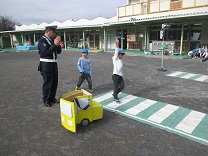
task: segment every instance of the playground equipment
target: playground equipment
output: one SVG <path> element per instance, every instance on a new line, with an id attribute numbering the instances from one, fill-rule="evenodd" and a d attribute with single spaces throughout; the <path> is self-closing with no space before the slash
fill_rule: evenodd
<path id="1" fill-rule="evenodd" d="M 84 90 L 75 90 L 77 91 L 72 91 L 62 96 L 60 100 L 61 120 L 63 126 L 68 130 L 76 133 L 76 126 L 77 124 L 81 124 L 82 126 L 86 126 L 91 122 L 95 120 L 102 119 L 103 117 L 103 106 L 97 102 L 93 100 L 92 99 L 92 94 Z"/>
<path id="2" fill-rule="evenodd" d="M 25 46 L 17 46 L 17 50 L 37 50 L 39 48 L 36 46 L 27 45 Z"/>

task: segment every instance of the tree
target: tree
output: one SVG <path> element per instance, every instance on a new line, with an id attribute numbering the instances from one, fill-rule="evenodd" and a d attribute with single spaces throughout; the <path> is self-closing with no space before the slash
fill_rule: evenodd
<path id="1" fill-rule="evenodd" d="M 8 31 L 15 30 L 15 25 L 22 25 L 20 23 L 15 20 L 11 17 L 7 16 L 0 16 L 0 31 Z"/>

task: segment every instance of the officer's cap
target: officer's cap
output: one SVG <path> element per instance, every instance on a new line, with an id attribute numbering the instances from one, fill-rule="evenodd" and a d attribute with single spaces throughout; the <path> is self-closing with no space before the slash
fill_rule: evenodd
<path id="1" fill-rule="evenodd" d="M 57 26 L 46 26 L 45 28 L 45 32 L 47 30 L 51 30 L 55 32 L 57 28 Z"/>
<path id="2" fill-rule="evenodd" d="M 88 53 L 88 49 L 82 49 L 82 53 Z"/>
<path id="3" fill-rule="evenodd" d="M 118 49 L 118 54 L 125 54 L 124 50 L 121 48 Z"/>

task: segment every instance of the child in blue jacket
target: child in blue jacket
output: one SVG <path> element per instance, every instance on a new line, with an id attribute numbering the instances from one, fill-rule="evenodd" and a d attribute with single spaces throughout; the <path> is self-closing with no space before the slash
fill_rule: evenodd
<path id="1" fill-rule="evenodd" d="M 81 74 L 80 76 L 76 87 L 75 90 L 80 90 L 80 87 L 84 80 L 86 79 L 88 83 L 89 87 L 89 92 L 93 93 L 91 92 L 93 92 L 92 87 L 92 82 L 91 78 L 92 72 L 92 66 L 90 58 L 88 56 L 88 50 L 86 49 L 82 49 L 82 57 L 80 57 L 78 61 L 77 66 L 79 70 L 79 71 Z"/>

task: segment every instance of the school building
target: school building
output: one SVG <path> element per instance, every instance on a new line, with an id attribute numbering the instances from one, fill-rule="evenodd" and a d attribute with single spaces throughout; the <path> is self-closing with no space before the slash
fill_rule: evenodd
<path id="1" fill-rule="evenodd" d="M 167 50 L 171 53 L 175 51 L 180 53 L 185 52 L 186 53 L 196 47 L 199 43 L 208 44 L 208 32 L 207 28 L 208 24 L 208 0 L 127 0 L 127 5 L 117 7 L 117 16 L 109 18 L 98 17 L 92 20 L 82 19 L 77 21 L 69 20 L 62 22 L 55 21 L 51 23 L 46 23 L 26 25 L 16 26 L 14 31 L 8 31 L 0 32 L 0 46 L 4 48 L 10 47 L 11 48 L 15 48 L 19 45 L 35 45 L 43 34 L 44 26 L 53 25 L 58 25 L 58 34 L 62 37 L 64 49 L 77 48 L 101 49 L 99 50 L 107 51 L 114 48 L 114 44 L 115 36 L 119 37 L 121 43 L 121 47 L 128 50 L 143 51 L 141 50 L 152 51 L 159 51 L 162 44 L 161 24 L 166 23 L 170 24 L 170 28 L 164 32 L 164 42 L 167 46 Z"/>

